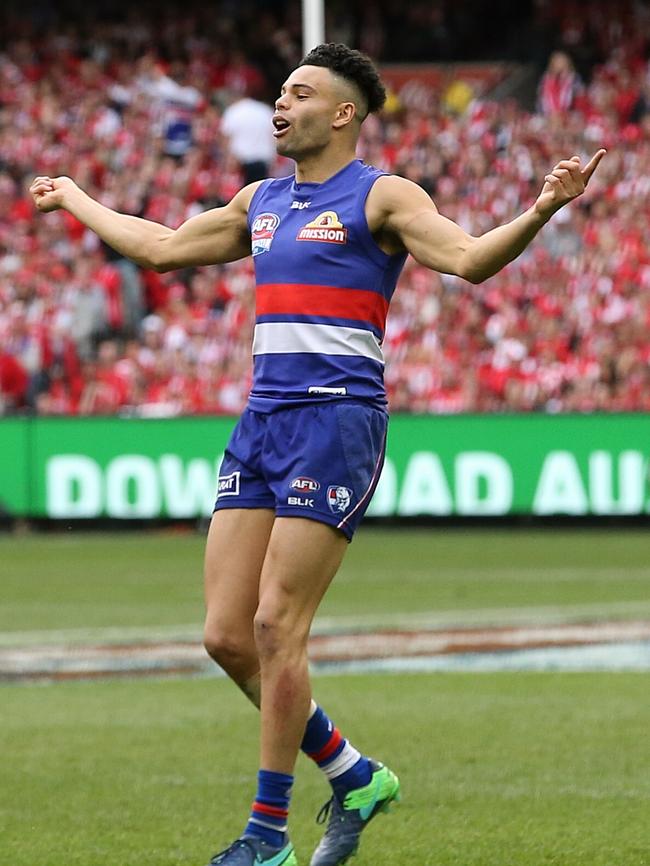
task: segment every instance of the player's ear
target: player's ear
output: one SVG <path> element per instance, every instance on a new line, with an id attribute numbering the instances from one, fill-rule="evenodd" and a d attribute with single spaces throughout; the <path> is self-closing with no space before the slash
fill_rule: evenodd
<path id="1" fill-rule="evenodd" d="M 335 117 L 333 122 L 333 126 L 338 129 L 343 127 L 350 123 L 355 117 L 357 112 L 355 104 L 352 102 L 342 102 L 337 105 Z"/>

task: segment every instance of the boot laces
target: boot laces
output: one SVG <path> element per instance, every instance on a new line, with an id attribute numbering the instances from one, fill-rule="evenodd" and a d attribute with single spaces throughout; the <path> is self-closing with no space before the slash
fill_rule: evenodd
<path id="1" fill-rule="evenodd" d="M 211 864 L 217 864 L 221 863 L 224 857 L 240 848 L 245 847 L 249 848 L 256 857 L 257 853 L 253 845 L 246 839 L 241 838 L 236 840 L 225 850 L 215 855 L 210 862 Z"/>
<path id="2" fill-rule="evenodd" d="M 343 820 L 343 809 L 339 800 L 333 795 L 321 808 L 316 818 L 316 822 L 319 824 L 323 824 L 330 818 L 330 824 L 335 822 L 337 818 Z"/>

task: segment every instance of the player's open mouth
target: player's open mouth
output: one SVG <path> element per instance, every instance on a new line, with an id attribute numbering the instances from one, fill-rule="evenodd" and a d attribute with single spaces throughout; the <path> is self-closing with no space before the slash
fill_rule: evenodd
<path id="1" fill-rule="evenodd" d="M 290 123 L 284 118 L 278 115 L 274 116 L 272 121 L 274 128 L 273 136 L 277 138 L 280 137 L 286 133 L 290 127 Z"/>

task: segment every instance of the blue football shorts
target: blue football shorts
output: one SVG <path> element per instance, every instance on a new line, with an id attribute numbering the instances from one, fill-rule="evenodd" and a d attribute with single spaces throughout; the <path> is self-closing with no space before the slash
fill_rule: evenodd
<path id="1" fill-rule="evenodd" d="M 388 417 L 384 411 L 359 401 L 326 401 L 262 413 L 246 408 L 233 431 L 220 468 L 215 511 L 225 508 L 273 508 L 277 516 L 310 518 L 336 527 L 350 540 L 364 515 L 379 479 L 384 460 Z"/>

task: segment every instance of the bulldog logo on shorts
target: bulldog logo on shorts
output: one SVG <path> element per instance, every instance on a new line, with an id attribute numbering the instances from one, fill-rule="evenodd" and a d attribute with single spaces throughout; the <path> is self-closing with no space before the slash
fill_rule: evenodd
<path id="1" fill-rule="evenodd" d="M 333 485 L 327 489 L 327 500 L 330 510 L 334 513 L 343 513 L 347 511 L 351 503 L 352 491 L 348 488 L 343 486 Z"/>

